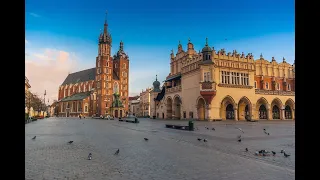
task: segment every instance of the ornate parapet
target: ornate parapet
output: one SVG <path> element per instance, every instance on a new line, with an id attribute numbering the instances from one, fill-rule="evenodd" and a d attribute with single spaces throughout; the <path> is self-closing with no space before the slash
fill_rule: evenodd
<path id="1" fill-rule="evenodd" d="M 166 90 L 166 93 L 170 93 L 177 92 L 181 91 L 181 85 L 177 86 L 171 88 L 167 88 Z"/>
<path id="2" fill-rule="evenodd" d="M 277 91 L 270 90 L 266 90 L 256 89 L 255 92 L 255 94 L 271 95 L 275 95 L 286 96 L 295 96 L 295 92 L 293 91 L 279 91 L 275 90 Z"/>
<path id="3" fill-rule="evenodd" d="M 200 91 L 212 91 L 215 90 L 213 91 L 217 90 L 215 88 L 215 83 L 211 82 L 200 82 Z"/>
<path id="4" fill-rule="evenodd" d="M 240 85 L 226 84 L 218 84 L 219 87 L 236 88 L 238 88 L 251 89 L 254 87 L 252 86 Z"/>

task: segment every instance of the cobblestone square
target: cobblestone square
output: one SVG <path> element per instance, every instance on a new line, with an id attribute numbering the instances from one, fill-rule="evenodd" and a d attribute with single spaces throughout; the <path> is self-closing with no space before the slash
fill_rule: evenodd
<path id="1" fill-rule="evenodd" d="M 83 179 L 92 180 L 96 179 L 129 180 L 133 179 L 152 180 L 210 180 L 290 180 L 295 179 L 295 121 L 271 121 L 249 122 L 222 121 L 218 122 L 204 122 L 194 121 L 196 130 L 192 132 L 165 128 L 166 123 L 187 125 L 188 121 L 177 121 L 141 119 L 139 124 L 135 124 L 123 122 L 106 120 L 69 118 L 50 118 L 39 120 L 25 125 L 25 178 L 37 180 L 50 179 Z M 277 152 L 276 156 L 254 156 L 255 152 L 263 149 Z M 286 158 L 279 152 L 283 149 L 292 156 Z M 237 135 L 242 135 L 242 142 L 237 142 Z M 198 141 L 197 138 L 206 138 L 208 142 Z M 87 160 L 88 153 L 92 153 L 92 160 Z M 113 155 L 118 148 L 120 149 L 119 155 Z M 264 134 L 264 127 L 270 135 Z M 145 141 L 143 137 L 147 137 L 150 141 Z M 249 152 L 245 152 L 245 148 L 249 148 Z M 236 128 L 242 128 L 243 132 Z M 71 145 L 68 141 L 74 141 Z M 204 127 L 209 127 L 209 131 Z M 215 131 L 210 129 L 214 127 Z M 32 140 L 35 135 L 36 139 Z"/>

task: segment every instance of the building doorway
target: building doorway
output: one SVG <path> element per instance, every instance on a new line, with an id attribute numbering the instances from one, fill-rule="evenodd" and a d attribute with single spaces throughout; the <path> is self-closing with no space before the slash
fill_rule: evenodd
<path id="1" fill-rule="evenodd" d="M 113 111 L 115 112 L 115 116 L 114 114 L 115 118 L 118 118 L 118 110 Z"/>
<path id="2" fill-rule="evenodd" d="M 262 104 L 259 108 L 259 119 L 267 119 L 267 110 L 264 104 Z"/>
<path id="3" fill-rule="evenodd" d="M 272 109 L 272 118 L 275 119 L 280 119 L 280 110 L 278 106 L 276 105 L 274 105 Z"/>
<path id="4" fill-rule="evenodd" d="M 205 120 L 205 102 L 203 98 L 200 98 L 198 101 L 197 107 L 198 115 L 198 119 L 201 120 Z"/>
<path id="5" fill-rule="evenodd" d="M 285 108 L 285 119 L 292 119 L 292 111 L 289 105 L 288 104 Z"/>
<path id="6" fill-rule="evenodd" d="M 226 119 L 229 120 L 234 120 L 235 119 L 234 114 L 234 109 L 232 104 L 228 104 L 226 108 Z"/>

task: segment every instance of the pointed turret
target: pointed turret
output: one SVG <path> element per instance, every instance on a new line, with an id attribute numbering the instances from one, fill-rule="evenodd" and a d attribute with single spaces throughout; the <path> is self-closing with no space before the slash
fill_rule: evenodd
<path id="1" fill-rule="evenodd" d="M 99 42 L 100 44 L 105 43 L 110 45 L 111 47 L 112 39 L 111 35 L 108 31 L 107 15 L 107 11 L 106 14 L 104 25 L 104 28 L 103 33 L 102 31 L 99 37 Z"/>

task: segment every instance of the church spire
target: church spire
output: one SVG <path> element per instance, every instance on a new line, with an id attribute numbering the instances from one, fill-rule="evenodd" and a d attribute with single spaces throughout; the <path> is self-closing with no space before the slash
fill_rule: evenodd
<path id="1" fill-rule="evenodd" d="M 106 13 L 105 17 L 104 30 L 104 34 L 107 35 L 107 26 L 108 28 L 107 19 L 107 10 Z"/>

